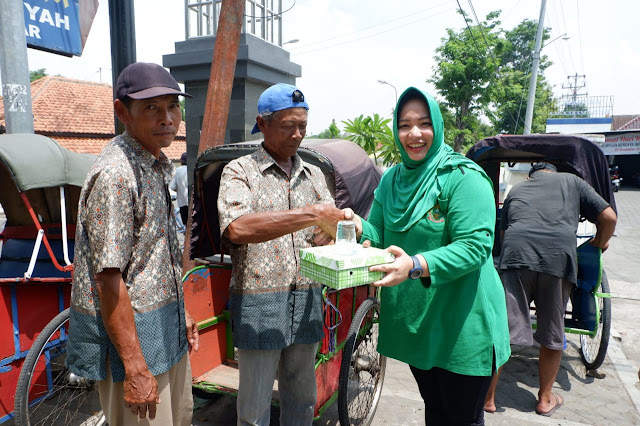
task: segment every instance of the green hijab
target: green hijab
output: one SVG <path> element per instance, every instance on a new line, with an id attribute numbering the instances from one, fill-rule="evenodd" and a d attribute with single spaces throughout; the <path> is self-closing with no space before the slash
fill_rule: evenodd
<path id="1" fill-rule="evenodd" d="M 396 106 L 393 123 L 393 132 L 396 145 L 401 155 L 402 162 L 388 169 L 384 174 L 378 187 L 375 192 L 375 199 L 382 205 L 384 214 L 385 228 L 397 232 L 402 232 L 407 230 L 426 215 L 436 204 L 439 196 L 452 172 L 458 167 L 463 167 L 479 171 L 485 178 L 491 182 L 480 166 L 463 156 L 453 151 L 444 141 L 443 120 L 439 106 L 433 97 L 414 87 L 410 87 L 401 94 Z M 434 133 L 433 142 L 425 157 L 419 161 L 412 160 L 405 151 L 399 139 L 398 132 L 398 115 L 408 95 L 424 98 L 430 112 Z"/>

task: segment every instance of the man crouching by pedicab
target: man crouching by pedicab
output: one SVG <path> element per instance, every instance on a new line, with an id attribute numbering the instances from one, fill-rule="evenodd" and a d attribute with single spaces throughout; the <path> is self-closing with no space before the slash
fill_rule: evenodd
<path id="1" fill-rule="evenodd" d="M 96 381 L 103 412 L 109 425 L 169 424 L 191 425 L 193 405 L 188 347 L 198 350 L 197 326 L 185 310 L 181 277 L 181 255 L 176 234 L 175 219 L 168 190 L 174 166 L 160 149 L 168 147 L 176 136 L 181 119 L 178 95 L 186 96 L 168 71 L 156 64 L 135 63 L 124 69 L 118 78 L 114 108 L 126 131 L 109 142 L 90 170 L 80 196 L 75 249 L 75 270 L 71 295 L 70 326 L 67 360 L 70 370 L 79 376 Z"/>
<path id="2" fill-rule="evenodd" d="M 552 392 L 562 357 L 564 340 L 564 315 L 571 291 L 577 281 L 576 232 L 580 215 L 597 224 L 597 232 L 590 244 L 605 251 L 615 229 L 617 217 L 610 205 L 587 183 L 579 177 L 569 173 L 559 173 L 553 164 L 542 162 L 531 166 L 528 180 L 515 185 L 509 193 L 503 205 L 500 222 L 502 246 L 500 261 L 501 277 L 505 290 L 511 345 L 532 346 L 534 338 L 540 345 L 539 358 L 539 389 L 535 413 L 550 417 L 564 404 L 563 396 Z M 493 378 L 485 403 L 485 411 L 496 412 L 495 394 L 502 366 Z M 532 329 L 529 305 L 535 303 L 537 314 L 537 327 L 534 335 Z"/>
<path id="3" fill-rule="evenodd" d="M 334 235 L 336 221 L 352 218 L 352 211 L 335 209 L 333 200 L 320 169 L 301 160 L 296 152 L 306 133 L 308 106 L 301 91 L 289 84 L 277 84 L 264 91 L 258 101 L 258 116 L 252 133 L 262 132 L 265 140 L 257 151 L 229 163 L 223 171 L 218 200 L 220 225 L 223 241 L 231 254 L 233 269 L 230 287 L 230 309 L 234 346 L 238 347 L 239 381 L 237 404 L 238 425 L 269 425 L 272 390 L 277 371 L 280 402 L 280 425 L 311 425 L 316 401 L 315 356 L 323 331 L 321 285 L 300 276 L 298 249 L 309 247 L 316 238 L 315 244 L 327 244 Z"/>

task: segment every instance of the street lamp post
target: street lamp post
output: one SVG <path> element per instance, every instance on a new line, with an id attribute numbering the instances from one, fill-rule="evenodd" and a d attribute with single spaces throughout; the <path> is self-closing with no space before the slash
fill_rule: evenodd
<path id="1" fill-rule="evenodd" d="M 395 94 L 395 98 L 396 104 L 398 99 L 397 90 L 395 86 L 388 82 L 383 80 L 378 80 L 378 83 L 385 85 L 387 85 L 391 86 L 394 90 Z"/>

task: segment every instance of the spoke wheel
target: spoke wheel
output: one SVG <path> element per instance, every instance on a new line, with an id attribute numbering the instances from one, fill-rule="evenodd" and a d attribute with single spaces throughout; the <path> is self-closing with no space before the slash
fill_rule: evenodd
<path id="1" fill-rule="evenodd" d="M 599 322 L 597 325 L 597 331 L 594 337 L 586 335 L 580 335 L 580 351 L 583 362 L 588 370 L 596 369 L 600 367 L 604 361 L 608 347 L 611 325 L 611 299 L 607 298 L 597 297 L 597 308 L 599 311 Z M 602 274 L 602 280 L 600 290 L 601 293 L 609 293 L 609 286 L 605 271 L 603 269 Z"/>
<path id="2" fill-rule="evenodd" d="M 91 381 L 74 375 L 65 367 L 66 351 L 69 328 L 69 308 L 54 318 L 41 332 L 29 351 L 21 370 L 15 396 L 15 424 L 20 426 L 37 425 L 76 425 L 91 426 L 106 424 L 101 409 L 97 390 Z"/>
<path id="3" fill-rule="evenodd" d="M 341 426 L 359 425 L 369 425 L 373 419 L 381 394 L 386 365 L 386 358 L 377 352 L 379 314 L 380 305 L 376 298 L 369 298 L 363 302 L 357 311 L 352 321 L 344 347 L 339 377 L 338 406 L 339 418 Z"/>

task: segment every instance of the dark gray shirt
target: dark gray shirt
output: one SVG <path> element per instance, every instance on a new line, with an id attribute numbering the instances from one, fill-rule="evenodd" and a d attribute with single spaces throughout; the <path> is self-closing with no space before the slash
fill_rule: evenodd
<path id="1" fill-rule="evenodd" d="M 599 213 L 610 206 L 592 187 L 579 177 L 568 173 L 550 173 L 538 171 L 528 180 L 513 187 L 504 203 L 501 215 L 500 229 L 505 231 L 499 265 L 500 269 L 528 269 L 533 271 L 546 273 L 563 278 L 575 283 L 577 274 L 576 233 L 580 215 L 595 223 Z"/>

